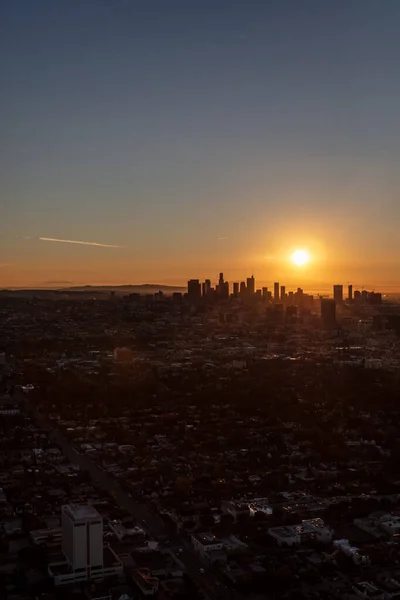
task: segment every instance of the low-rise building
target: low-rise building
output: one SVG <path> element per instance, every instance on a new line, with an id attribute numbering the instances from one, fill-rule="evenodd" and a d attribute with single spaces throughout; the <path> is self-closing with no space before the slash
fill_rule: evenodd
<path id="1" fill-rule="evenodd" d="M 221 506 L 222 512 L 226 514 L 230 514 L 236 520 L 241 516 L 249 516 L 249 503 L 243 500 L 237 501 L 232 500 L 230 501 L 224 501 Z"/>
<path id="2" fill-rule="evenodd" d="M 216 538 L 213 534 L 209 533 L 197 533 L 191 535 L 191 540 L 194 548 L 200 555 L 205 556 L 209 553 L 213 551 L 222 550 L 224 546 L 222 542 Z"/>
<path id="3" fill-rule="evenodd" d="M 268 534 L 277 540 L 279 546 L 292 546 L 299 545 L 309 540 L 315 540 L 324 543 L 328 543 L 332 541 L 334 532 L 329 526 L 325 525 L 323 520 L 319 518 L 304 520 L 298 525 L 276 527 L 268 529 Z"/>
<path id="4" fill-rule="evenodd" d="M 353 563 L 360 566 L 362 565 L 367 566 L 370 562 L 369 557 L 365 554 L 360 552 L 358 548 L 351 545 L 347 539 L 340 539 L 333 542 L 334 547 L 340 550 L 353 561 Z"/>
<path id="5" fill-rule="evenodd" d="M 145 568 L 141 568 L 133 571 L 132 578 L 141 591 L 143 595 L 148 596 L 153 596 L 158 593 L 159 582 L 158 578 L 151 576 L 149 569 Z"/>

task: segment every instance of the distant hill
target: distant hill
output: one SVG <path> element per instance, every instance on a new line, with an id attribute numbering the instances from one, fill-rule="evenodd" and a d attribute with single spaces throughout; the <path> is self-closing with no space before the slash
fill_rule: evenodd
<path id="1" fill-rule="evenodd" d="M 161 290 L 166 293 L 181 292 L 187 290 L 182 286 L 172 286 L 160 284 L 127 284 L 129 285 L 109 286 L 94 286 L 90 285 L 80 286 L 76 286 L 65 288 L 59 288 L 60 291 L 67 292 L 109 292 L 114 291 L 117 293 L 153 293 Z"/>
<path id="2" fill-rule="evenodd" d="M 130 285 L 110 286 L 93 286 L 89 285 L 81 286 L 63 287 L 59 286 L 38 288 L 0 289 L 0 297 L 25 297 L 54 298 L 67 297 L 72 295 L 78 298 L 85 298 L 90 297 L 95 294 L 99 297 L 105 297 L 114 291 L 116 295 L 125 295 L 134 293 L 145 294 L 153 294 L 159 291 L 163 292 L 167 295 L 176 292 L 185 292 L 187 288 L 176 286 L 172 286 L 157 284 L 140 284 L 136 285 L 128 284 Z"/>

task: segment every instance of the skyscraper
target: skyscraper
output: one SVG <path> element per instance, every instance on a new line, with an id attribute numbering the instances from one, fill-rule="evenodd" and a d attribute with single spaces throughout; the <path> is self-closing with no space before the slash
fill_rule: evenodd
<path id="1" fill-rule="evenodd" d="M 280 287 L 279 282 L 275 282 L 274 285 L 274 300 L 275 302 L 279 302 L 280 298 Z"/>
<path id="2" fill-rule="evenodd" d="M 227 281 L 225 282 L 224 282 L 220 290 L 220 297 L 224 299 L 228 299 L 229 297 L 229 282 Z"/>
<path id="3" fill-rule="evenodd" d="M 238 282 L 234 282 L 233 285 L 233 294 L 236 298 L 239 294 L 239 284 Z"/>
<path id="4" fill-rule="evenodd" d="M 322 298 L 321 301 L 321 324 L 323 328 L 327 330 L 331 330 L 336 328 L 336 303 L 334 299 L 330 299 Z"/>
<path id="5" fill-rule="evenodd" d="M 255 293 L 255 279 L 253 275 L 249 278 L 247 278 L 247 290 L 248 296 L 253 297 Z"/>
<path id="6" fill-rule="evenodd" d="M 192 279 L 188 281 L 188 299 L 192 301 L 197 300 L 201 298 L 201 285 L 198 279 Z"/>
<path id="7" fill-rule="evenodd" d="M 247 291 L 246 286 L 246 284 L 243 280 L 240 284 L 240 294 L 242 297 L 246 296 Z"/>
<path id="8" fill-rule="evenodd" d="M 353 299 L 353 287 L 352 285 L 348 285 L 348 300 L 351 302 Z"/>
<path id="9" fill-rule="evenodd" d="M 219 279 L 217 287 L 217 292 L 219 296 L 223 296 L 225 287 L 224 276 L 222 272 L 219 275 Z"/>
<path id="10" fill-rule="evenodd" d="M 280 300 L 283 302 L 286 296 L 286 287 L 282 285 L 280 288 Z"/>
<path id="11" fill-rule="evenodd" d="M 262 295 L 264 300 L 267 300 L 268 296 L 268 287 L 263 287 L 262 290 Z"/>
<path id="12" fill-rule="evenodd" d="M 333 290 L 333 296 L 336 303 L 337 304 L 339 304 L 343 302 L 343 285 L 334 285 Z"/>
<path id="13" fill-rule="evenodd" d="M 202 293 L 203 297 L 207 297 L 210 293 L 211 287 L 211 283 L 210 279 L 206 279 L 204 283 L 202 285 Z"/>

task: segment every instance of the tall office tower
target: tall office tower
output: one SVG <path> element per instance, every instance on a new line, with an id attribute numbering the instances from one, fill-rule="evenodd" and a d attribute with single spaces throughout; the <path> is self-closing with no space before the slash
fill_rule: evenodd
<path id="1" fill-rule="evenodd" d="M 350 301 L 350 303 L 353 299 L 353 287 L 354 286 L 350 285 L 348 287 L 348 301 Z"/>
<path id="2" fill-rule="evenodd" d="M 280 298 L 279 291 L 280 291 L 280 287 L 279 282 L 275 282 L 274 285 L 274 300 L 275 302 L 279 302 Z"/>
<path id="3" fill-rule="evenodd" d="M 255 294 L 255 279 L 253 274 L 250 278 L 247 278 L 247 292 L 249 297 L 253 297 Z"/>
<path id="4" fill-rule="evenodd" d="M 233 285 L 233 294 L 236 298 L 239 294 L 239 290 L 240 290 L 239 284 L 238 282 L 234 282 Z"/>
<path id="5" fill-rule="evenodd" d="M 283 302 L 286 296 L 286 287 L 282 285 L 280 288 L 280 300 Z"/>
<path id="6" fill-rule="evenodd" d="M 334 299 L 329 299 L 321 298 L 321 324 L 323 329 L 331 330 L 336 328 L 336 303 Z"/>
<path id="7" fill-rule="evenodd" d="M 268 287 L 263 287 L 262 290 L 262 295 L 264 300 L 267 300 L 268 296 Z"/>
<path id="8" fill-rule="evenodd" d="M 336 303 L 339 304 L 343 302 L 343 285 L 334 285 L 333 290 L 333 296 Z"/>
<path id="9" fill-rule="evenodd" d="M 222 272 L 219 275 L 219 280 L 217 286 L 217 292 L 219 295 L 223 295 L 224 291 L 224 276 Z"/>
<path id="10" fill-rule="evenodd" d="M 201 298 L 201 285 L 198 279 L 192 279 L 188 281 L 188 298 L 193 301 L 193 300 L 197 300 Z"/>
<path id="11" fill-rule="evenodd" d="M 103 525 L 102 518 L 98 512 L 91 506 L 87 505 L 82 506 L 71 504 L 69 505 L 63 505 L 61 509 L 62 525 L 62 551 L 74 571 L 78 569 L 83 569 L 87 571 L 91 569 L 96 570 L 103 568 Z"/>
<path id="12" fill-rule="evenodd" d="M 242 297 L 246 296 L 247 291 L 246 287 L 246 283 L 242 281 L 240 284 L 240 294 Z"/>
<path id="13" fill-rule="evenodd" d="M 202 293 L 203 297 L 207 297 L 210 293 L 211 287 L 211 281 L 208 279 L 206 279 L 204 283 L 202 285 Z"/>
<path id="14" fill-rule="evenodd" d="M 361 292 L 359 290 L 355 290 L 354 293 L 354 300 L 355 302 L 359 302 L 361 299 Z"/>
<path id="15" fill-rule="evenodd" d="M 225 281 L 227 282 L 224 282 L 222 287 L 220 291 L 220 294 L 221 298 L 226 299 L 230 298 L 229 297 L 229 282 Z"/>

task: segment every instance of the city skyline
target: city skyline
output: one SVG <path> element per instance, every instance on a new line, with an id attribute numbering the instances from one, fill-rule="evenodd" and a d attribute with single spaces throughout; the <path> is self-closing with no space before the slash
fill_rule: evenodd
<path id="1" fill-rule="evenodd" d="M 4 1 L 1 11 L 2 33 L 0 40 L 3 91 L 0 115 L 2 134 L 0 142 L 2 190 L 0 236 L 0 287 L 51 287 L 56 280 L 72 285 L 152 282 L 184 285 L 191 272 L 203 280 L 221 264 L 232 282 L 243 272 L 254 272 L 260 282 L 282 277 L 289 286 L 300 278 L 305 289 L 325 289 L 333 281 L 354 281 L 359 286 L 399 292 L 400 253 L 398 188 L 400 76 L 398 68 L 400 3 L 395 1 L 356 0 L 322 4 L 312 0 L 228 1 L 130 3 L 117 0 L 111 3 L 39 0 Z M 301 267 L 292 264 L 288 258 L 296 249 L 308 250 L 313 260 Z"/>
<path id="2" fill-rule="evenodd" d="M 189 299 L 195 300 L 204 299 L 208 297 L 213 297 L 213 299 L 227 299 L 230 297 L 257 298 L 274 302 L 281 302 L 285 300 L 289 301 L 297 296 L 309 296 L 312 290 L 305 290 L 300 286 L 294 286 L 296 289 L 291 289 L 280 281 L 275 281 L 271 286 L 264 286 L 265 282 L 257 282 L 253 274 L 249 277 L 243 279 L 230 281 L 225 279 L 224 272 L 220 272 L 218 277 L 215 281 L 215 286 L 212 279 L 207 279 L 203 282 L 199 279 L 192 278 L 187 281 L 187 295 Z M 327 295 L 317 293 L 316 296 L 329 297 L 338 305 L 348 302 L 360 301 L 360 300 L 376 302 L 381 302 L 382 298 L 382 292 L 374 290 L 366 290 L 362 285 L 361 290 L 351 282 L 347 282 L 347 286 L 340 284 L 335 284 L 331 285 L 331 293 Z"/>

